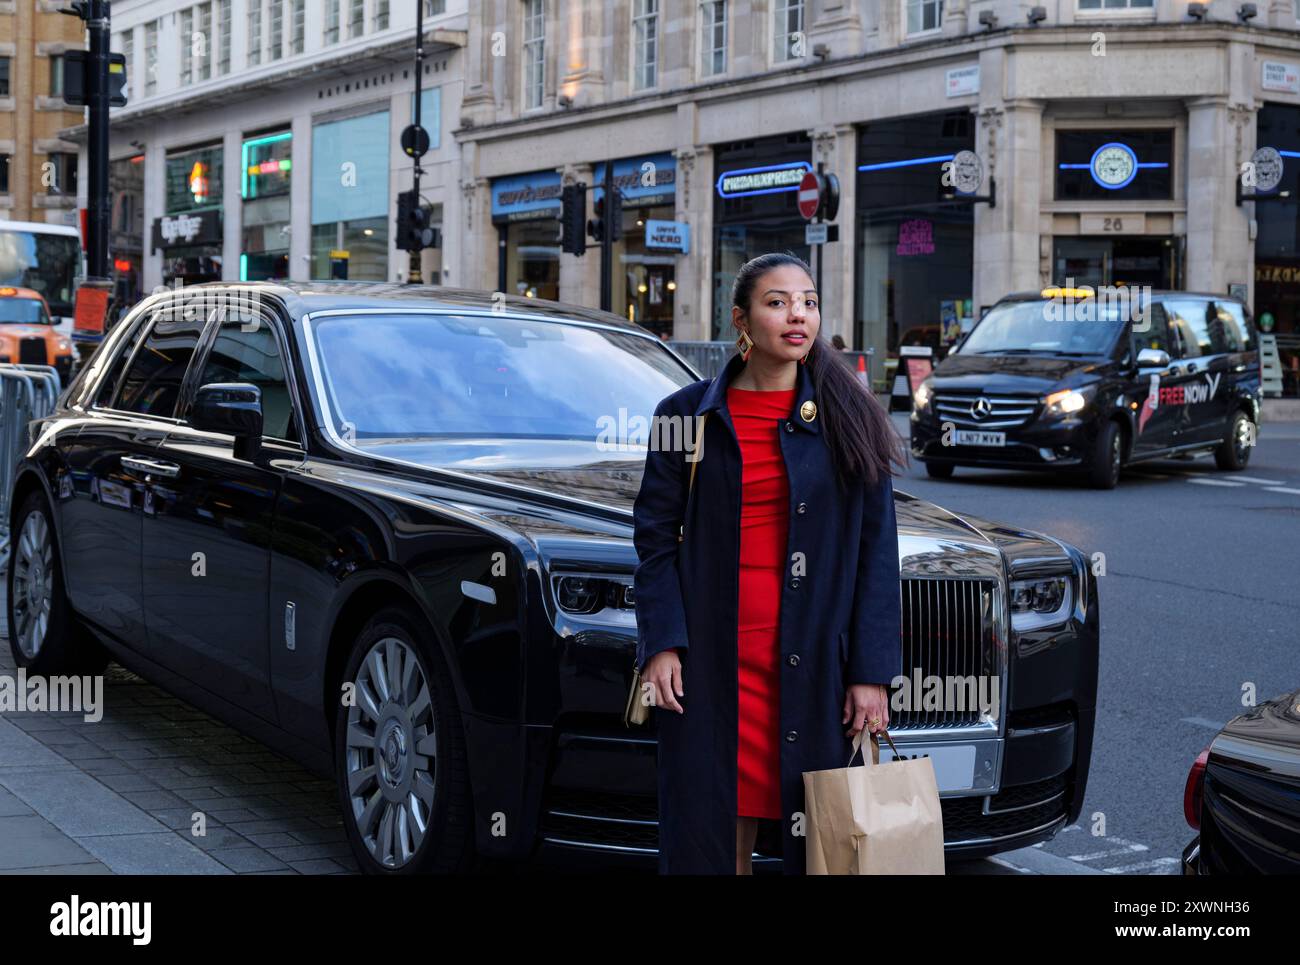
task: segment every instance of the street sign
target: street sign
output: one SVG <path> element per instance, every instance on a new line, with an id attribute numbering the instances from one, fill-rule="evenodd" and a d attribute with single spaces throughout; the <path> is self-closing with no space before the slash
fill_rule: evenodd
<path id="1" fill-rule="evenodd" d="M 405 154 L 414 158 L 421 158 L 428 152 L 430 145 L 430 139 L 427 131 L 421 126 L 410 124 L 402 132 L 400 138 L 400 144 Z"/>
<path id="2" fill-rule="evenodd" d="M 821 203 L 821 183 L 818 174 L 812 171 L 808 171 L 803 175 L 798 188 L 797 196 L 798 208 L 801 216 L 810 222 L 816 215 Z"/>
<path id="3" fill-rule="evenodd" d="M 827 244 L 830 225 L 824 222 L 820 223 L 810 223 L 805 226 L 805 244 L 810 246 L 815 245 Z"/>

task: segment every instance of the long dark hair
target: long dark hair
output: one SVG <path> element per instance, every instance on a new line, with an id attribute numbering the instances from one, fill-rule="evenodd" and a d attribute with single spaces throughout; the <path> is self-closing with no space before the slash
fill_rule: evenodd
<path id="1" fill-rule="evenodd" d="M 864 479 L 873 484 L 884 474 L 894 475 L 893 465 L 903 468 L 906 464 L 906 451 L 884 408 L 819 331 L 805 363 L 814 388 L 815 399 L 841 485 L 847 488 L 850 479 Z M 811 266 L 789 251 L 765 253 L 750 260 L 739 269 L 733 284 L 732 303 L 748 315 L 752 294 L 761 276 L 772 269 L 788 265 L 797 266 L 813 277 Z"/>

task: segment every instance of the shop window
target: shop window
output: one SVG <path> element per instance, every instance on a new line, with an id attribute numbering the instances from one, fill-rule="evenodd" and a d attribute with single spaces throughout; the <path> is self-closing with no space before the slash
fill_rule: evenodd
<path id="1" fill-rule="evenodd" d="M 11 155 L 4 154 L 0 156 L 0 194 L 8 193 L 10 190 L 10 167 Z"/>
<path id="2" fill-rule="evenodd" d="M 392 218 L 387 147 L 389 140 L 389 112 L 383 111 L 317 125 L 313 128 L 311 189 L 312 195 L 311 275 L 318 280 L 338 277 L 341 271 L 348 280 L 388 280 L 389 232 Z"/>
<path id="3" fill-rule="evenodd" d="M 0 97 L 7 97 L 11 96 L 10 80 L 11 62 L 11 58 L 7 57 L 0 57 Z"/>
<path id="4" fill-rule="evenodd" d="M 54 97 L 63 97 L 63 75 L 64 57 L 60 55 L 49 55 L 49 96 Z"/>

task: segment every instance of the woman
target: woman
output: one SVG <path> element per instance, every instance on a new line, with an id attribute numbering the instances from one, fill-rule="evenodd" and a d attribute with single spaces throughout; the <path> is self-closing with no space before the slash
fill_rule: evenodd
<path id="1" fill-rule="evenodd" d="M 655 430 L 635 506 L 637 661 L 650 690 L 658 736 L 660 873 L 747 873 L 760 820 L 780 822 L 784 873 L 804 873 L 803 771 L 847 766 L 853 736 L 864 728 L 873 733 L 888 728 L 888 686 L 901 671 L 901 607 L 891 464 L 903 465 L 903 449 L 885 411 L 819 336 L 819 303 L 808 265 L 790 253 L 768 253 L 745 263 L 734 280 L 732 317 L 741 350 L 717 377 L 688 385 L 665 398 L 655 410 Z"/>

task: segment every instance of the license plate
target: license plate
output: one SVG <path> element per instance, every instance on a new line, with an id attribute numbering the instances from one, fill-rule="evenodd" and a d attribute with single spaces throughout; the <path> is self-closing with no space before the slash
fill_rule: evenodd
<path id="1" fill-rule="evenodd" d="M 976 757 L 976 747 L 970 744 L 960 745 L 899 745 L 900 757 L 907 758 L 929 757 L 935 772 L 939 792 L 969 790 L 973 788 Z M 880 763 L 893 760 L 895 756 L 886 741 L 880 744 Z"/>
<path id="2" fill-rule="evenodd" d="M 954 434 L 955 443 L 959 445 L 986 446 L 1005 446 L 1005 432 L 970 430 L 956 430 Z"/>

